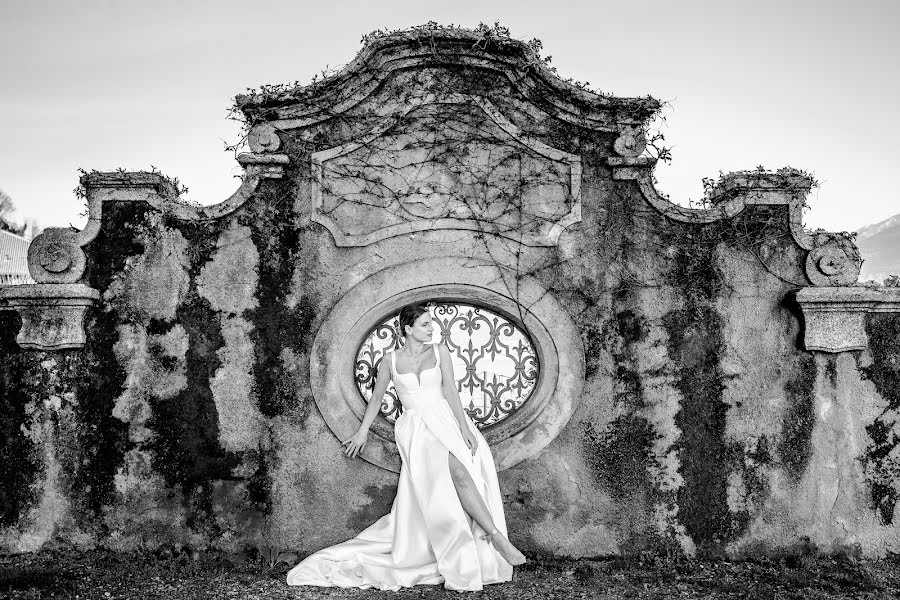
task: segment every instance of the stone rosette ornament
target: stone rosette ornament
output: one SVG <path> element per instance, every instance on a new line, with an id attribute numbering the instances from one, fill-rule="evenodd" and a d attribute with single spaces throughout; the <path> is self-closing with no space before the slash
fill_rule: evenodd
<path id="1" fill-rule="evenodd" d="M 814 246 L 807 255 L 805 263 L 805 269 L 807 276 L 814 286 L 845 286 L 854 284 L 857 280 L 862 264 L 862 260 L 858 249 L 852 241 L 844 235 L 836 233 L 818 232 L 813 235 Z"/>

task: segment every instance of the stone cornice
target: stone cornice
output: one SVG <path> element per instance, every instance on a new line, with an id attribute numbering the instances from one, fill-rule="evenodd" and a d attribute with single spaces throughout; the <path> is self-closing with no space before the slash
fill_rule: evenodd
<path id="1" fill-rule="evenodd" d="M 83 324 L 85 313 L 99 298 L 99 291 L 81 284 L 65 284 L 53 283 L 0 287 L 0 306 L 6 309 L 17 310 L 22 320 L 22 325 L 17 335 L 17 343 L 23 348 L 49 351 L 82 347 L 87 342 Z"/>
<path id="2" fill-rule="evenodd" d="M 801 308 L 805 319 L 804 342 L 806 349 L 833 353 L 854 350 L 863 350 L 869 345 L 865 327 L 865 317 L 866 313 L 887 312 L 900 313 L 900 288 L 828 287 L 819 288 L 803 288 L 796 293 L 796 299 Z"/>
<path id="3" fill-rule="evenodd" d="M 900 312 L 900 288 L 871 288 L 855 287 L 838 287 L 804 288 L 797 292 L 796 299 L 802 308 L 823 312 Z"/>
<path id="4" fill-rule="evenodd" d="M 649 120 L 660 107 L 660 103 L 651 97 L 637 98 L 623 98 L 601 95 L 588 91 L 559 78 L 527 44 L 510 38 L 485 36 L 477 32 L 460 29 L 432 29 L 405 31 L 383 36 L 369 42 L 350 64 L 339 72 L 317 83 L 278 92 L 236 96 L 236 104 L 251 124 L 279 120 L 279 128 L 304 127 L 333 117 L 351 109 L 365 100 L 389 77 L 397 71 L 438 66 L 462 66 L 482 69 L 504 78 L 528 100 L 561 120 L 596 130 L 617 131 L 623 126 L 637 126 Z"/>

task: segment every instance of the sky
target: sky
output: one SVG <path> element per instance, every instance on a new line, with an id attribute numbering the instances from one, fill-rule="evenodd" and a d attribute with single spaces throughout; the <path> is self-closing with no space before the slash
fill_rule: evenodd
<path id="1" fill-rule="evenodd" d="M 480 1 L 230 1 L 0 0 L 0 188 L 15 201 L 20 218 L 36 219 L 42 226 L 84 225 L 83 202 L 74 195 L 79 170 L 159 170 L 189 187 L 187 198 L 205 205 L 223 201 L 238 187 L 241 169 L 225 146 L 239 140 L 240 125 L 227 118 L 234 96 L 258 85 L 310 80 L 314 74 L 349 63 L 360 49 L 360 37 L 377 28 L 403 28 L 432 21 L 469 27 L 500 21 L 517 39 L 539 38 L 559 73 L 618 96 L 651 95 L 667 103 L 661 128 L 674 160 L 656 167 L 659 190 L 681 205 L 702 197 L 702 178 L 737 170 L 791 166 L 812 173 L 821 185 L 809 195 L 806 227 L 848 232 L 900 213 L 900 197 L 892 177 L 900 162 L 900 113 L 897 109 L 900 53 L 900 2 L 894 0 L 860 1 L 804 0 L 702 1 L 696 0 Z"/>

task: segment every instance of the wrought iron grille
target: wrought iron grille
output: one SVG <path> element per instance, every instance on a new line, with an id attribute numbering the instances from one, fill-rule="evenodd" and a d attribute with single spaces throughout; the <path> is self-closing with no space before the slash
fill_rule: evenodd
<path id="1" fill-rule="evenodd" d="M 525 331 L 506 318 L 482 307 L 462 303 L 430 303 L 434 328 L 432 342 L 444 342 L 450 350 L 457 387 L 463 407 L 478 427 L 483 428 L 501 421 L 513 414 L 525 403 L 535 388 L 538 379 L 539 365 L 535 350 Z M 355 376 L 358 389 L 368 403 L 371 396 L 380 362 L 387 352 L 402 347 L 402 339 L 397 335 L 398 320 L 396 315 L 373 328 L 358 351 L 355 366 Z M 383 416 L 392 423 L 402 414 L 402 407 L 391 381 L 382 401 L 380 411 Z"/>

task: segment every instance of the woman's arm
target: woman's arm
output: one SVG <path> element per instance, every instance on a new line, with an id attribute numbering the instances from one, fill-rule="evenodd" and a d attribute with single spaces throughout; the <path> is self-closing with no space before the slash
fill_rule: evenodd
<path id="1" fill-rule="evenodd" d="M 344 451 L 345 455 L 352 458 L 358 455 L 366 443 L 369 430 L 379 411 L 383 397 L 391 379 L 390 357 L 386 353 L 379 365 L 374 388 L 359 428 L 356 433 L 347 440 L 341 443 L 348 446 Z"/>

